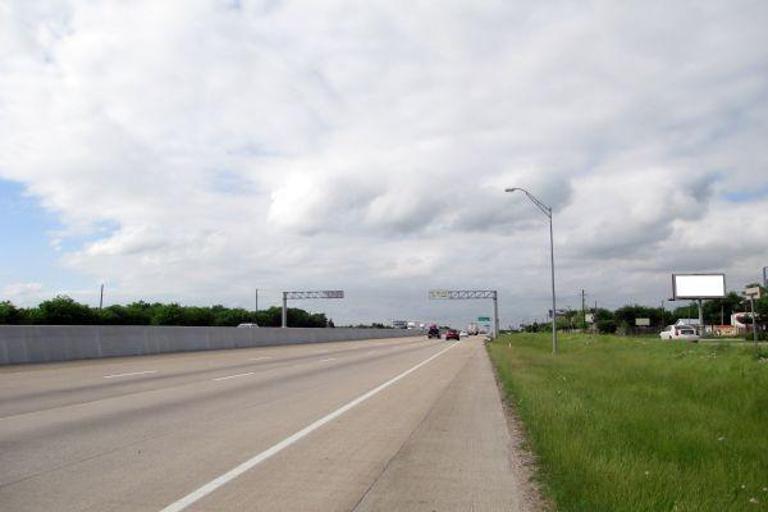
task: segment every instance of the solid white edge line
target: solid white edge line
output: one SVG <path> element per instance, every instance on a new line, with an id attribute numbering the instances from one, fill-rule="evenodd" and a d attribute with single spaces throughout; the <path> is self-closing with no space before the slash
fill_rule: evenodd
<path id="1" fill-rule="evenodd" d="M 144 371 L 125 373 L 119 374 L 115 374 L 103 376 L 103 378 L 108 379 L 122 377 L 141 375 L 157 373 L 157 370 L 152 370 L 148 371 Z"/>
<path id="2" fill-rule="evenodd" d="M 245 373 L 237 374 L 216 378 L 212 379 L 214 381 L 221 381 L 235 378 L 247 376 L 254 375 L 254 372 L 249 372 Z"/>
<path id="3" fill-rule="evenodd" d="M 159 512 L 178 512 L 183 510 L 249 470 L 305 437 L 316 430 L 363 402 L 377 394 L 428 363 L 454 347 L 458 343 L 454 343 L 409 369 L 351 401 L 269 448 L 246 461 L 164 508 Z"/>
<path id="4" fill-rule="evenodd" d="M 319 362 L 324 362 L 335 361 L 335 358 L 327 358 L 322 360 Z"/>

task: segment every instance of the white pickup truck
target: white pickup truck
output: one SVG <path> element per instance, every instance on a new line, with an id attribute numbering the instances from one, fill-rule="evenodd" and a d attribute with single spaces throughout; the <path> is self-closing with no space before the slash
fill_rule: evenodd
<path id="1" fill-rule="evenodd" d="M 689 325 L 669 325 L 662 330 L 659 335 L 662 340 L 681 340 L 697 342 L 700 338 L 695 328 Z"/>

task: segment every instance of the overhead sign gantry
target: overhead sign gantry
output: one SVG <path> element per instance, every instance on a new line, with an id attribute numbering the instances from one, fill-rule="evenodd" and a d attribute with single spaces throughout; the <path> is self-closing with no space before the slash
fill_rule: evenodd
<path id="1" fill-rule="evenodd" d="M 499 332 L 498 303 L 498 294 L 497 290 L 430 290 L 428 295 L 430 300 L 463 300 L 486 299 L 491 299 L 493 303 L 494 322 L 493 323 L 493 334 L 494 338 L 498 336 Z"/>
<path id="2" fill-rule="evenodd" d="M 344 299 L 344 290 L 324 290 L 322 291 L 284 291 L 282 299 L 282 327 L 287 328 L 287 300 L 293 300 L 318 299 Z"/>

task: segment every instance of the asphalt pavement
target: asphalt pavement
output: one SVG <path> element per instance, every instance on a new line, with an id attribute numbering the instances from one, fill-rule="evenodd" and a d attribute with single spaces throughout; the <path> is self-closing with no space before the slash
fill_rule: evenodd
<path id="1" fill-rule="evenodd" d="M 420 337 L 189 353 L 0 368 L 0 511 L 92 511 L 255 510 L 264 511 L 521 510 L 524 485 L 512 470 L 512 449 L 491 367 L 479 337 L 456 343 Z"/>

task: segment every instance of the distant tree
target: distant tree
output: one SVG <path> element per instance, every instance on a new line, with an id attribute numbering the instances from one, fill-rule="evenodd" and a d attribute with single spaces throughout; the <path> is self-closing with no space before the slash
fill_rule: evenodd
<path id="1" fill-rule="evenodd" d="M 274 306 L 266 310 L 260 310 L 257 315 L 257 322 L 259 326 L 266 327 L 280 327 L 282 322 L 282 308 Z"/>
<path id="2" fill-rule="evenodd" d="M 182 306 L 176 303 L 166 304 L 140 301 L 125 305 L 113 305 L 100 310 L 78 303 L 66 296 L 58 296 L 53 299 L 43 302 L 35 308 L 25 309 L 19 308 L 8 301 L 0 302 L 0 324 L 25 324 L 80 325 L 98 324 L 103 325 L 153 325 L 176 326 L 236 326 L 242 323 L 256 322 L 262 327 L 277 327 L 281 325 L 282 309 L 276 306 L 256 313 L 242 308 L 230 308 L 220 305 L 208 307 L 192 306 Z M 290 327 L 311 327 L 318 328 L 333 327 L 333 321 L 328 319 L 324 313 L 312 313 L 296 308 L 288 308 L 288 318 Z"/>
<path id="3" fill-rule="evenodd" d="M 730 319 L 732 314 L 744 310 L 743 305 L 743 298 L 738 294 L 734 292 L 730 292 L 725 298 L 721 299 L 708 300 L 703 303 L 704 322 L 711 325 L 715 324 L 720 325 L 721 323 L 730 324 Z"/>
<path id="4" fill-rule="evenodd" d="M 612 334 L 617 331 L 617 327 L 616 322 L 612 319 L 603 319 L 596 322 L 596 326 L 599 333 L 604 334 Z"/>
<path id="5" fill-rule="evenodd" d="M 593 315 L 594 327 L 599 333 L 606 334 L 611 334 L 616 332 L 617 328 L 614 318 L 614 312 L 604 308 L 593 309 L 591 311 Z"/>
<path id="6" fill-rule="evenodd" d="M 762 326 L 765 330 L 768 326 L 768 295 L 764 294 L 760 299 L 754 301 L 755 312 L 757 317 L 756 319 L 758 326 Z"/>
<path id="7" fill-rule="evenodd" d="M 113 305 L 96 312 L 100 323 L 106 325 L 148 325 L 151 321 L 151 305 L 142 302 L 125 305 Z"/>
<path id="8" fill-rule="evenodd" d="M 259 326 L 260 324 L 254 313 L 241 308 L 237 308 L 229 309 L 222 306 L 215 306 L 210 309 L 214 316 L 213 325 L 218 326 L 236 326 L 242 323 L 250 323 L 255 321 Z"/>
<path id="9" fill-rule="evenodd" d="M 648 318 L 652 326 L 660 327 L 663 323 L 660 309 L 643 306 L 635 304 L 621 307 L 614 312 L 614 320 L 619 331 L 625 333 L 630 333 L 636 330 L 636 320 L 639 318 Z"/>
<path id="10" fill-rule="evenodd" d="M 125 323 L 132 325 L 150 325 L 152 321 L 152 317 L 153 305 L 142 301 L 139 301 L 126 305 L 124 310 L 125 316 Z"/>
<path id="11" fill-rule="evenodd" d="M 521 328 L 524 332 L 533 333 L 546 331 L 547 329 L 551 328 L 551 324 L 541 324 L 535 321 L 532 323 L 521 326 Z"/>
<path id="12" fill-rule="evenodd" d="M 182 319 L 180 325 L 189 326 L 208 326 L 213 325 L 215 317 L 210 308 L 193 306 L 192 306 L 182 308 Z"/>
<path id="13" fill-rule="evenodd" d="M 184 310 L 179 304 L 175 303 L 153 306 L 151 315 L 151 324 L 156 325 L 173 326 L 184 325 Z"/>
<path id="14" fill-rule="evenodd" d="M 326 315 L 323 313 L 311 313 L 308 318 L 308 324 L 305 326 L 308 327 L 323 328 L 328 327 L 328 321 Z"/>
<path id="15" fill-rule="evenodd" d="M 688 305 L 684 306 L 680 306 L 674 309 L 672 316 L 673 323 L 681 318 L 685 318 L 689 319 L 694 318 L 698 318 L 698 307 L 696 303 L 692 301 Z"/>
<path id="16" fill-rule="evenodd" d="M 556 330 L 570 330 L 573 326 L 572 317 L 565 315 L 558 315 L 556 322 Z"/>
<path id="17" fill-rule="evenodd" d="M 24 323 L 24 310 L 17 307 L 9 301 L 0 302 L 0 324 L 17 324 Z"/>
<path id="18" fill-rule="evenodd" d="M 55 325 L 87 325 L 98 323 L 99 320 L 97 311 L 86 305 L 78 303 L 68 296 L 60 295 L 53 299 L 40 303 L 37 308 L 30 310 L 30 316 L 34 324 Z"/>
<path id="19" fill-rule="evenodd" d="M 105 325 L 126 325 L 124 310 L 124 306 L 117 305 L 113 305 L 96 312 L 99 319 L 99 323 Z"/>

